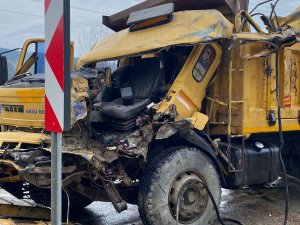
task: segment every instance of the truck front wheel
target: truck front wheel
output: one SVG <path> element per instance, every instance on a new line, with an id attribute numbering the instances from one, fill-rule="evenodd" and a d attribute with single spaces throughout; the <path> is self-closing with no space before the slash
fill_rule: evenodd
<path id="1" fill-rule="evenodd" d="M 206 189 L 203 184 L 209 188 L 217 204 L 220 204 L 221 194 L 221 188 L 218 174 L 211 160 L 203 153 L 198 149 L 187 147 L 175 147 L 177 148 L 167 149 L 168 154 L 160 155 L 153 160 L 146 169 L 140 186 L 139 197 L 139 209 L 142 220 L 145 225 L 159 225 L 164 224 L 168 225 L 181 224 L 199 225 L 204 224 L 210 224 L 214 222 L 216 215 L 214 207 Z"/>

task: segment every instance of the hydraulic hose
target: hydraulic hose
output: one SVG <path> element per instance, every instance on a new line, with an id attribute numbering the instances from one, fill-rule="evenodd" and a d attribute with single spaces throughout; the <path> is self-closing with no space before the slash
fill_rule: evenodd
<path id="1" fill-rule="evenodd" d="M 218 206 L 216 203 L 216 202 L 210 190 L 206 184 L 202 182 L 200 182 L 206 190 L 207 191 L 210 198 L 212 202 L 217 215 L 218 222 L 222 225 L 226 225 L 225 221 L 233 223 L 240 225 L 244 225 L 239 221 L 234 219 L 228 218 L 222 218 L 219 211 Z"/>
<path id="2" fill-rule="evenodd" d="M 283 172 L 283 177 L 285 185 L 285 214 L 284 225 L 287 225 L 288 220 L 289 208 L 289 192 L 287 176 L 285 165 L 282 157 L 282 153 L 284 146 L 284 141 L 282 127 L 281 107 L 280 97 L 279 83 L 279 45 L 277 45 L 276 54 L 276 96 L 278 111 L 278 116 L 279 136 L 279 141 L 280 161 Z"/>

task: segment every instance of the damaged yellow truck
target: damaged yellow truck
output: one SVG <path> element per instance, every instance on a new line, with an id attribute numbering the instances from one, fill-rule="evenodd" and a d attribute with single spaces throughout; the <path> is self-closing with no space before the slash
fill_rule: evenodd
<path id="1" fill-rule="evenodd" d="M 232 1 L 228 0 L 168 1 L 164 0 L 156 1 L 148 0 L 133 7 L 103 19 L 103 23 L 116 32 L 95 44 L 91 51 L 79 59 L 77 66 L 78 72 L 72 74 L 71 104 L 72 112 L 72 129 L 63 135 L 63 185 L 64 191 L 63 205 L 66 210 L 68 196 L 71 209 L 84 207 L 94 201 L 109 201 L 119 213 L 127 209 L 127 203 L 138 204 L 143 223 L 148 225 L 175 224 L 211 224 L 216 215 L 208 190 L 218 205 L 221 201 L 221 187 L 229 189 L 250 185 L 270 183 L 279 177 L 281 168 L 280 159 L 282 154 L 289 175 L 300 178 L 299 152 L 300 122 L 300 101 L 298 91 L 300 84 L 299 8 L 287 17 L 278 18 L 277 14 L 267 15 L 248 12 L 248 0 Z M 27 75 L 6 82 L 0 89 L 1 112 L 0 117 L 1 130 L 0 137 L 0 185 L 20 199 L 26 193 L 34 201 L 48 207 L 50 203 L 50 163 L 51 146 L 49 135 L 44 129 L 44 74 Z M 118 66 L 114 71 L 107 67 L 103 74 L 97 67 L 97 63 L 115 60 Z M 258 15 L 266 27 L 262 28 L 252 18 Z M 278 137 L 278 131 L 282 131 L 285 142 L 284 148 Z"/>

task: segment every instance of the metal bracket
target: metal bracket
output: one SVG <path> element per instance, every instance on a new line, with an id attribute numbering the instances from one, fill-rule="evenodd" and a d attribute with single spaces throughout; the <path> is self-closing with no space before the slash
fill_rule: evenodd
<path id="1" fill-rule="evenodd" d="M 119 193 L 116 188 L 112 181 L 101 179 L 102 181 L 102 183 L 114 207 L 118 213 L 120 213 L 128 208 L 127 203 L 120 197 Z"/>
<path id="2" fill-rule="evenodd" d="M 270 126 L 274 126 L 275 125 L 277 120 L 276 119 L 275 111 L 274 110 L 270 110 L 268 116 L 268 121 Z"/>

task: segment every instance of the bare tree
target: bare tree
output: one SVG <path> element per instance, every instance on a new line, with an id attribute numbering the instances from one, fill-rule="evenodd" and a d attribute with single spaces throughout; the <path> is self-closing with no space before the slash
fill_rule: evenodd
<path id="1" fill-rule="evenodd" d="M 107 28 L 99 22 L 95 24 L 91 26 L 87 27 L 80 33 L 79 38 L 79 50 L 81 55 L 83 55 L 91 50 L 92 47 L 100 40 L 114 32 Z"/>
<path id="2" fill-rule="evenodd" d="M 103 25 L 99 22 L 95 24 L 86 28 L 80 33 L 78 47 L 79 45 L 79 51 L 80 55 L 83 55 L 90 51 L 93 46 L 100 40 L 109 35 L 113 33 L 113 31 Z M 114 62 L 101 62 L 97 64 L 97 67 L 103 67 L 101 68 L 108 67 L 112 67 L 112 69 L 115 69 L 116 65 Z"/>

